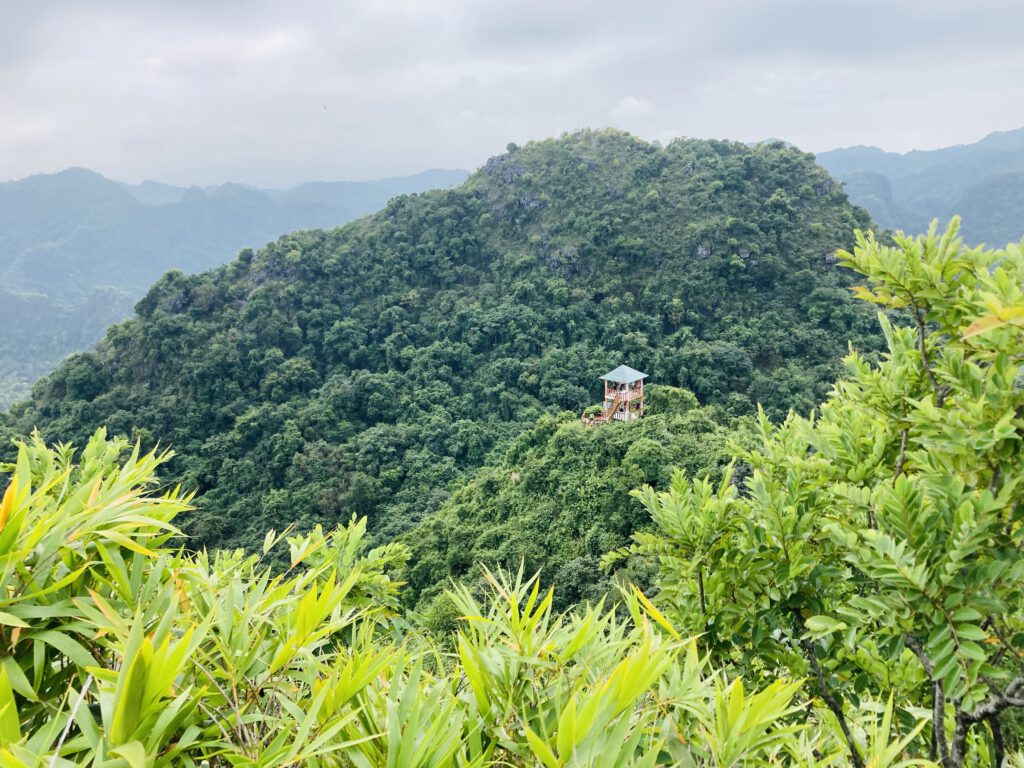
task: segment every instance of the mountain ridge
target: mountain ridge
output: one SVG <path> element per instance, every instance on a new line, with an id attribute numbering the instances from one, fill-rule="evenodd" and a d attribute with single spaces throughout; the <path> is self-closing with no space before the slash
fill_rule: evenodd
<path id="1" fill-rule="evenodd" d="M 1000 246 L 1024 238 L 1024 187 L 1000 176 L 1024 173 L 1024 128 L 990 133 L 977 142 L 930 150 L 912 150 L 905 153 L 887 152 L 876 147 L 858 146 L 817 153 L 817 160 L 846 185 L 853 201 L 869 210 L 882 226 L 914 233 L 924 232 L 932 219 L 946 220 L 957 214 L 964 216 L 963 236 L 971 243 Z M 884 177 L 890 184 L 889 198 L 877 194 L 877 184 L 869 183 L 865 173 Z"/>
<path id="2" fill-rule="evenodd" d="M 152 181 L 128 186 L 85 168 L 74 167 L 50 174 L 40 174 L 0 184 L 0 297 L 9 307 L 0 310 L 0 319 L 13 332 L 0 342 L 0 405 L 26 393 L 31 382 L 54 367 L 65 354 L 84 349 L 99 339 L 106 326 L 130 315 L 135 301 L 169 268 L 195 272 L 219 265 L 243 247 L 257 247 L 288 230 L 334 226 L 377 210 L 396 194 L 416 193 L 462 180 L 466 172 L 434 170 L 371 182 L 318 182 L 316 195 L 301 185 L 291 190 L 265 190 L 232 183 L 206 187 L 176 187 Z M 28 305 L 20 299 L 35 297 Z"/>

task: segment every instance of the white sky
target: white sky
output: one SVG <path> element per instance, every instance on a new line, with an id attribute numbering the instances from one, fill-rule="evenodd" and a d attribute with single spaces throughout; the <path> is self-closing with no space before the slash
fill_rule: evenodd
<path id="1" fill-rule="evenodd" d="M 0 0 L 0 180 L 81 165 L 126 182 L 152 178 L 185 185 L 233 181 L 277 187 L 314 179 L 353 179 L 405 174 L 433 167 L 475 168 L 511 141 L 522 143 L 582 127 L 618 126 L 647 139 L 667 140 L 680 135 L 743 140 L 783 138 L 811 152 L 862 143 L 899 151 L 975 141 L 990 132 L 1024 126 L 1024 2 L 976 0 L 805 1 L 511 0 L 94 0 Z"/>

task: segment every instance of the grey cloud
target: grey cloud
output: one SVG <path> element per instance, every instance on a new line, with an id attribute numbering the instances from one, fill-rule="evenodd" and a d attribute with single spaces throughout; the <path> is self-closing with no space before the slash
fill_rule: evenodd
<path id="1" fill-rule="evenodd" d="M 149 177 L 180 183 L 244 182 L 282 185 L 315 178 L 362 178 L 411 172 L 432 166 L 475 167 L 510 141 L 522 142 L 585 126 L 616 125 L 653 140 L 685 135 L 753 140 L 777 135 L 812 151 L 861 142 L 898 150 L 976 140 L 987 132 L 1024 125 L 1024 52 L 1015 40 L 1024 22 L 1024 5 L 1016 2 L 830 1 L 619 2 L 476 0 L 297 1 L 202 2 L 198 0 L 32 4 L 0 0 L 0 179 L 78 164 L 130 182 Z"/>

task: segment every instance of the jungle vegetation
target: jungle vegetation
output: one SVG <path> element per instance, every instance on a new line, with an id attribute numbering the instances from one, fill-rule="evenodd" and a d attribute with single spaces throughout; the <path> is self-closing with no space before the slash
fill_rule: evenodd
<path id="1" fill-rule="evenodd" d="M 763 408 L 777 420 L 792 408 L 806 414 L 826 395 L 850 343 L 870 356 L 883 342 L 871 312 L 848 293 L 853 274 L 835 262 L 836 246 L 853 247 L 852 231 L 871 224 L 811 156 L 778 143 L 752 147 L 724 141 L 678 140 L 662 148 L 616 131 L 587 131 L 507 149 L 456 189 L 395 198 L 381 212 L 338 229 L 294 233 L 210 273 L 164 275 L 136 306 L 136 317 L 112 328 L 95 350 L 68 358 L 2 419 L 1 436 L 24 436 L 37 427 L 47 440 L 83 444 L 99 425 L 148 449 L 171 444 L 176 453 L 163 470 L 166 478 L 198 492 L 196 507 L 179 521 L 195 546 L 258 549 L 267 528 L 334 528 L 355 513 L 365 518 L 373 541 L 391 541 L 434 515 L 483 465 L 496 465 L 540 417 L 584 408 L 599 399 L 597 376 L 623 362 L 651 374 L 653 383 L 689 389 L 720 425 Z M 698 469 L 703 459 L 685 457 L 670 424 L 661 432 L 654 425 L 640 429 L 670 458 Z M 623 544 L 633 525 L 622 520 L 586 545 L 591 571 L 602 547 Z"/>
<path id="2" fill-rule="evenodd" d="M 583 426 L 577 413 L 541 417 L 533 428 L 518 435 L 498 462 L 477 470 L 439 510 L 402 537 L 412 554 L 405 597 L 433 618 L 442 619 L 451 608 L 444 593 L 450 579 L 479 580 L 479 562 L 511 570 L 523 566 L 529 574 L 539 570 L 557 586 L 556 609 L 600 599 L 612 586 L 599 564 L 602 555 L 628 543 L 630 535 L 649 523 L 649 514 L 630 491 L 646 484 L 659 489 L 668 487 L 675 467 L 717 480 L 730 461 L 728 444 L 753 435 L 757 424 L 752 417 L 726 418 L 719 407 L 700 406 L 691 392 L 662 385 L 647 387 L 647 413 L 642 420 L 599 428 Z M 631 579 L 646 586 L 650 576 L 639 570 L 629 574 Z"/>
<path id="3" fill-rule="evenodd" d="M 875 361 L 851 349 L 843 372 L 817 410 L 772 421 L 764 410 L 741 426 L 723 467 L 716 437 L 663 455 L 687 468 L 621 459 L 620 470 L 647 482 L 632 493 L 651 521 L 602 561 L 616 581 L 607 596 L 560 613 L 544 577 L 482 566 L 480 582 L 450 583 L 451 625 L 432 622 L 402 606 L 402 581 L 412 568 L 406 543 L 370 544 L 365 517 L 334 528 L 268 530 L 251 552 L 202 550 L 175 527 L 200 500 L 167 479 L 175 457 L 96 431 L 79 454 L 67 444 L 48 446 L 38 435 L 17 444 L 0 505 L 0 762 L 5 766 L 267 766 L 751 766 L 1022 766 L 1020 708 L 1024 706 L 1024 539 L 1024 243 L 996 251 L 964 247 L 955 220 L 946 232 L 885 242 L 861 232 L 839 259 L 863 280 L 854 293 L 877 308 L 885 348 Z M 610 424 L 585 436 L 551 417 L 512 442 L 504 461 L 559 465 L 559 446 L 574 440 L 613 450 L 623 435 L 654 439 Z M 662 392 L 662 428 L 715 416 L 682 393 Z M 629 582 L 645 562 L 651 577 L 643 589 Z M 531 483 L 552 474 L 533 466 Z"/>

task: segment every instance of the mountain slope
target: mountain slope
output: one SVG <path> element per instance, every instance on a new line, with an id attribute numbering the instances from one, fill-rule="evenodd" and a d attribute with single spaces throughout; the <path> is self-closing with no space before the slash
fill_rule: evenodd
<path id="1" fill-rule="evenodd" d="M 964 220 L 962 235 L 969 242 L 986 242 L 994 246 L 1020 241 L 1024 236 L 1024 171 L 1013 173 L 1000 173 L 989 176 L 967 188 L 953 208 Z"/>
<path id="2" fill-rule="evenodd" d="M 874 147 L 854 147 L 819 153 L 816 160 L 844 183 L 852 201 L 866 208 L 880 225 L 910 232 L 924 232 L 933 218 L 945 220 L 956 214 L 962 215 L 969 224 L 962 234 L 972 242 L 999 246 L 1024 238 L 1024 195 L 1021 191 L 1019 176 L 1024 173 L 1024 133 L 1023 129 L 992 133 L 976 143 L 926 151 L 916 150 L 903 154 L 886 152 Z"/>
<path id="3" fill-rule="evenodd" d="M 676 141 L 664 149 L 612 130 L 532 143 L 491 160 L 458 189 L 397 198 L 378 214 L 330 232 L 297 232 L 201 276 L 169 273 L 137 304 L 139 316 L 113 328 L 95 351 L 70 358 L 6 419 L 11 432 L 39 426 L 49 439 L 80 440 L 100 424 L 151 443 L 157 436 L 178 450 L 173 476 L 204 495 L 188 529 L 201 543 L 257 545 L 266 529 L 294 521 L 303 526 L 365 513 L 378 537 L 395 536 L 438 509 L 456 486 L 544 412 L 575 411 L 598 399 L 598 375 L 623 362 L 650 373 L 654 382 L 686 387 L 727 413 L 747 413 L 760 401 L 776 417 L 793 407 L 807 412 L 828 390 L 848 341 L 871 348 L 877 341 L 873 313 L 849 297 L 847 273 L 834 265 L 834 248 L 851 244 L 853 228 L 870 224 L 809 155 L 777 145 L 751 147 L 719 141 Z"/>
<path id="4" fill-rule="evenodd" d="M 262 245 L 282 232 L 300 228 L 333 227 L 381 208 L 392 196 L 461 183 L 467 174 L 457 171 L 430 171 L 413 176 L 369 182 L 325 182 L 303 185 L 290 190 L 264 190 L 232 184 L 204 189 L 175 187 L 150 181 L 134 186 L 114 182 L 86 169 L 74 168 L 0 185 L 0 312 L 12 332 L 0 344 L 0 405 L 27 391 L 30 383 L 53 368 L 68 352 L 84 349 L 99 339 L 108 325 L 130 315 L 133 304 L 160 275 L 172 268 L 195 272 L 222 264 L 242 247 Z"/>

